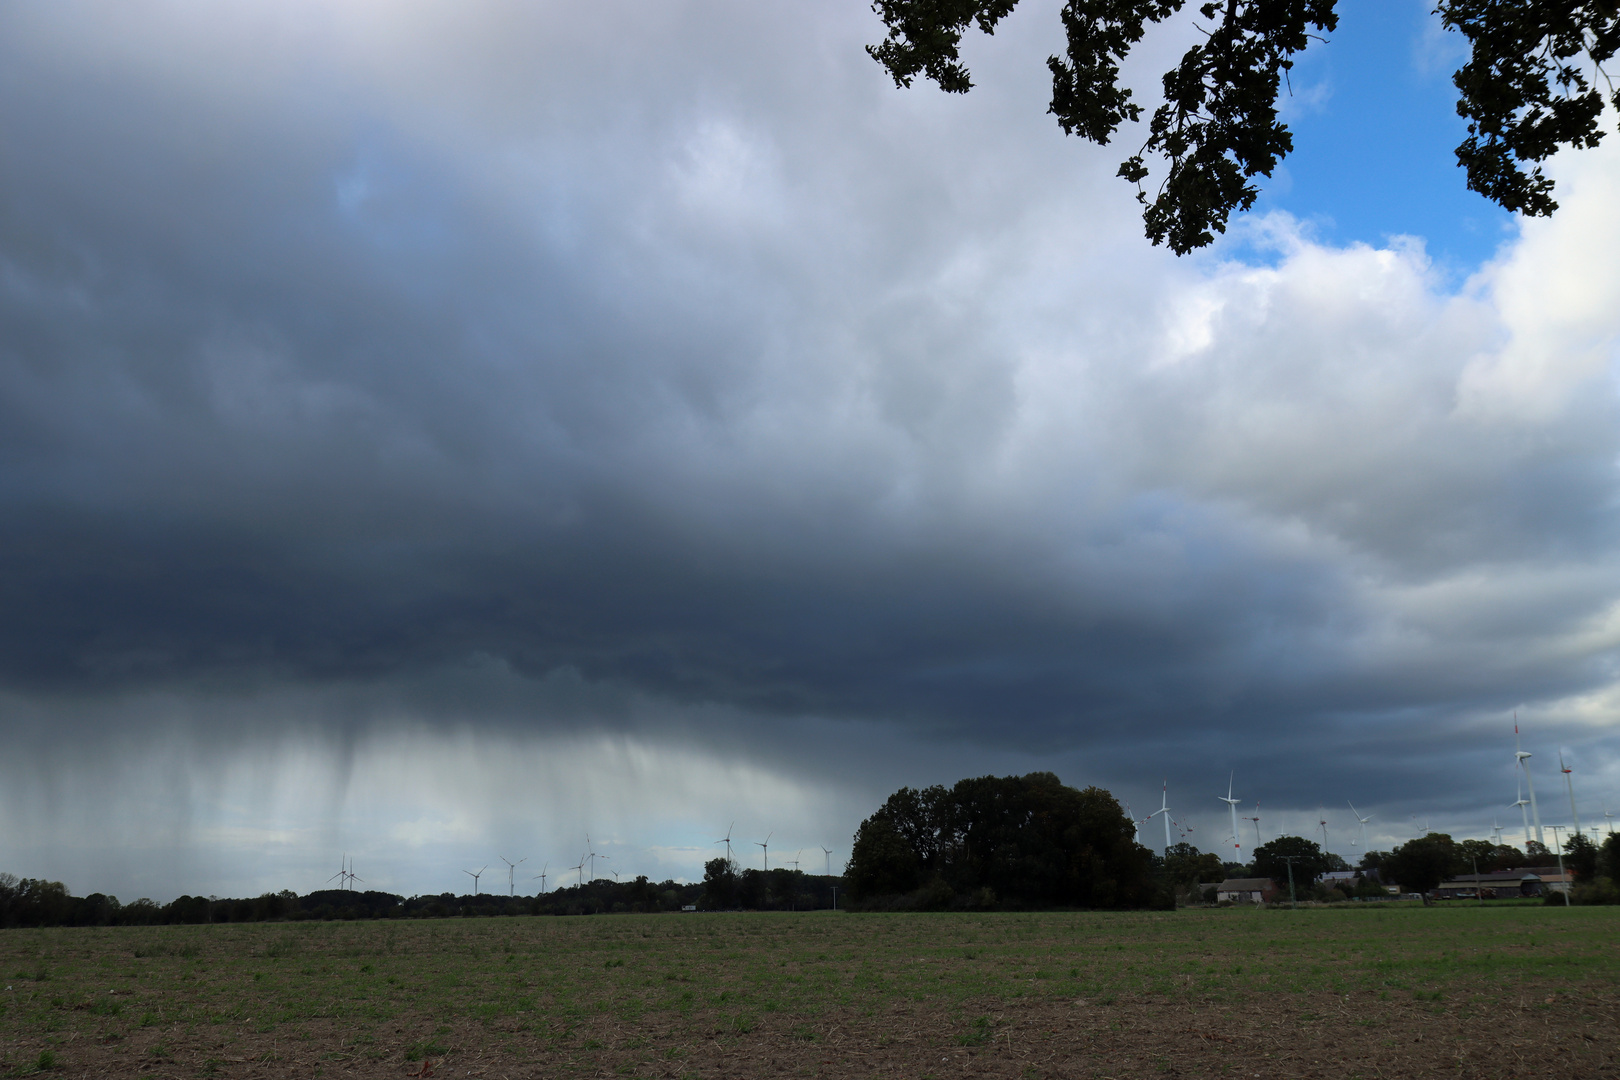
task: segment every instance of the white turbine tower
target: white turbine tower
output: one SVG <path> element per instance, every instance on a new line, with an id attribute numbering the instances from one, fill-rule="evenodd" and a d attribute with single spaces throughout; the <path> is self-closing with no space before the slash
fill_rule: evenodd
<path id="1" fill-rule="evenodd" d="M 470 871 L 462 871 L 474 878 L 475 888 L 474 896 L 477 897 L 479 888 L 478 884 L 479 878 L 483 872 L 487 869 L 487 865 L 476 872 Z"/>
<path id="2" fill-rule="evenodd" d="M 1565 775 L 1571 807 L 1574 830 L 1574 835 L 1580 835 L 1581 827 L 1573 791 L 1572 774 L 1572 769 L 1566 765 L 1562 756 L 1562 750 L 1559 749 L 1559 761 L 1560 771 Z"/>
<path id="3" fill-rule="evenodd" d="M 1148 816 L 1148 820 L 1162 814 L 1164 818 L 1165 838 L 1164 852 L 1167 856 L 1171 843 L 1171 826 L 1170 809 L 1167 804 L 1167 778 L 1163 787 L 1161 809 Z"/>
<path id="4" fill-rule="evenodd" d="M 539 880 L 542 882 L 541 891 L 542 895 L 546 890 L 547 871 L 549 868 L 549 860 L 543 866 L 542 874 L 535 876 L 532 880 Z"/>
<path id="5" fill-rule="evenodd" d="M 1260 846 L 1262 842 L 1260 827 L 1260 804 L 1257 799 L 1256 808 L 1256 814 L 1251 817 L 1245 817 L 1244 820 L 1250 820 L 1254 825 L 1256 833 L 1256 847 Z"/>
<path id="6" fill-rule="evenodd" d="M 754 842 L 757 846 L 761 846 L 763 850 L 764 862 L 764 870 L 768 873 L 768 842 L 771 836 L 774 835 L 774 830 L 770 833 L 768 833 L 766 841 L 762 842 Z"/>
<path id="7" fill-rule="evenodd" d="M 1502 843 L 1501 835 L 1503 831 L 1503 827 L 1493 819 L 1493 826 L 1494 846 L 1501 847 Z"/>
<path id="8" fill-rule="evenodd" d="M 327 880 L 329 884 L 334 878 L 339 881 L 340 889 L 346 889 L 350 887 L 352 864 L 351 860 L 345 853 L 342 860 L 340 871 Z"/>
<path id="9" fill-rule="evenodd" d="M 1327 823 L 1325 817 L 1325 812 L 1323 808 L 1319 806 L 1319 826 L 1323 836 L 1322 849 L 1324 853 L 1328 851 L 1328 836 Z"/>
<path id="10" fill-rule="evenodd" d="M 1349 805 L 1360 826 L 1359 843 L 1364 851 L 1366 848 L 1365 829 L 1367 822 L 1371 819 L 1371 814 L 1365 817 L 1361 816 L 1352 803 L 1347 800 L 1347 805 Z"/>
<path id="11" fill-rule="evenodd" d="M 830 877 L 830 857 L 831 851 L 823 846 L 822 849 L 824 852 L 826 860 L 826 876 Z"/>
<path id="12" fill-rule="evenodd" d="M 724 838 L 714 841 L 716 845 L 723 843 L 726 848 L 726 860 L 729 867 L 733 861 L 732 855 L 731 838 L 732 830 L 734 826 L 734 821 L 728 828 L 727 832 Z"/>
<path id="13" fill-rule="evenodd" d="M 1241 862 L 1241 846 L 1238 836 L 1237 816 L 1236 811 L 1239 800 L 1232 797 L 1233 786 L 1235 771 L 1229 775 L 1229 792 L 1227 798 L 1216 797 L 1220 800 L 1228 804 L 1230 816 L 1231 835 L 1229 839 L 1233 842 L 1234 849 L 1234 862 Z"/>
<path id="14" fill-rule="evenodd" d="M 589 858 L 591 879 L 595 882 L 596 878 L 594 870 L 594 861 L 598 856 L 607 861 L 610 857 L 604 854 L 599 854 L 594 851 L 594 847 L 588 833 L 587 834 L 587 858 Z"/>
<path id="15" fill-rule="evenodd" d="M 509 896 L 515 896 L 515 879 L 514 874 L 516 866 L 527 860 L 527 856 L 514 863 L 503 856 L 499 856 L 503 862 L 507 863 L 509 870 Z"/>
<path id="16" fill-rule="evenodd" d="M 1520 746 L 1520 738 L 1519 727 L 1515 721 L 1516 760 L 1523 772 L 1529 794 L 1529 802 L 1531 815 L 1534 821 L 1535 842 L 1544 846 L 1544 835 L 1533 785 L 1533 779 L 1528 770 L 1528 759 L 1533 756 L 1530 752 L 1524 752 Z"/>
<path id="17" fill-rule="evenodd" d="M 1524 798 L 1522 777 L 1516 767 L 1516 801 L 1510 807 L 1520 808 L 1526 845 L 1531 841 L 1532 837 L 1528 813 L 1529 802 Z"/>

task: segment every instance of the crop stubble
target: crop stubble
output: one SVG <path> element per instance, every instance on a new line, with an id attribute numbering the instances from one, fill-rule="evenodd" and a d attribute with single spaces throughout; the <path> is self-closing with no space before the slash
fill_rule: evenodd
<path id="1" fill-rule="evenodd" d="M 718 914 L 0 931 L 0 1075 L 391 1076 L 535 1076 L 1232 1077 L 1620 1076 L 1620 909 L 1340 907 L 1326 909 L 952 915 Z"/>

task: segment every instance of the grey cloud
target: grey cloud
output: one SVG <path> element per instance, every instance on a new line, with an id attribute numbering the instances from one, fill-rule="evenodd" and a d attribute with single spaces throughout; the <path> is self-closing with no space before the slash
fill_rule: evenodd
<path id="1" fill-rule="evenodd" d="M 984 89 L 964 101 L 892 90 L 860 52 L 868 18 L 734 4 L 622 11 L 403 8 L 396 19 L 345 13 L 305 39 L 260 9 L 181 33 L 173 15 L 77 33 L 70 16 L 11 12 L 0 114 L 8 134 L 0 181 L 0 679 L 29 699 L 363 686 L 332 727 L 369 725 L 404 694 L 413 717 L 507 728 L 657 724 L 625 695 L 733 716 L 680 723 L 755 729 L 761 755 L 788 723 L 889 724 L 930 739 L 1130 768 L 1168 753 L 1189 770 L 1219 752 L 1257 763 L 1410 746 L 1527 701 L 1557 701 L 1610 683 L 1613 643 L 1527 647 L 1577 637 L 1614 602 L 1614 400 L 1587 393 L 1554 419 L 1509 434 L 1456 413 L 1457 380 L 1504 336 L 1488 295 L 1440 296 L 1415 255 L 1305 251 L 1269 270 L 1171 261 L 1146 247 L 1109 157 L 1063 141 L 1027 101 L 1040 82 L 1004 58 L 1041 46 L 1033 19 L 983 45 Z M 87 710 L 78 723 L 112 726 L 116 712 Z M 268 709 L 243 711 L 241 724 L 277 723 Z M 557 697 L 564 674 L 589 704 Z"/>

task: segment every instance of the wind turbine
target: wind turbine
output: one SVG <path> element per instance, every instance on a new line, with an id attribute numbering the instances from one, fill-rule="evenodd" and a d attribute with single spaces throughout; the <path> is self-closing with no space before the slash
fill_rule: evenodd
<path id="1" fill-rule="evenodd" d="M 351 858 L 349 865 L 349 872 L 348 877 L 350 890 L 352 891 L 354 883 L 358 881 L 363 883 L 364 879 L 359 879 L 353 871 L 353 863 Z"/>
<path id="2" fill-rule="evenodd" d="M 540 879 L 542 883 L 541 893 L 543 894 L 546 890 L 547 871 L 549 867 L 548 860 L 543 866 L 542 873 L 531 880 Z"/>
<path id="3" fill-rule="evenodd" d="M 830 850 L 823 847 L 822 850 L 824 851 L 826 858 L 826 875 L 830 878 Z"/>
<path id="4" fill-rule="evenodd" d="M 579 874 L 579 886 L 583 887 L 583 873 L 586 860 L 586 856 L 582 854 L 580 863 L 575 867 L 569 869 L 575 869 Z"/>
<path id="5" fill-rule="evenodd" d="M 515 895 L 514 873 L 516 865 L 520 865 L 522 862 L 527 861 L 527 856 L 514 863 L 507 859 L 503 856 L 499 856 L 503 862 L 506 862 L 509 867 L 509 895 Z"/>
<path id="6" fill-rule="evenodd" d="M 797 873 L 799 869 L 799 864 L 800 862 L 799 857 L 802 853 L 802 849 L 799 849 L 791 863 L 794 869 L 795 873 Z"/>
<path id="7" fill-rule="evenodd" d="M 1575 835 L 1580 835 L 1581 831 L 1580 821 L 1576 807 L 1576 802 L 1573 792 L 1572 769 L 1565 764 L 1561 754 L 1563 750 L 1559 749 L 1559 759 L 1560 771 L 1565 775 L 1570 801 Z"/>
<path id="8" fill-rule="evenodd" d="M 1319 807 L 1319 825 L 1321 829 L 1323 837 L 1322 849 L 1325 853 L 1328 849 L 1328 837 L 1327 824 L 1323 808 Z"/>
<path id="9" fill-rule="evenodd" d="M 1134 818 L 1130 806 L 1127 800 L 1125 804 L 1125 808 L 1127 816 L 1133 826 L 1133 834 L 1136 843 L 1140 844 L 1141 840 L 1140 831 L 1141 822 Z"/>
<path id="10" fill-rule="evenodd" d="M 1229 792 L 1227 798 L 1216 797 L 1221 801 L 1227 803 L 1229 807 L 1231 826 L 1232 832 L 1230 838 L 1234 846 L 1234 861 L 1241 862 L 1241 847 L 1238 835 L 1236 808 L 1240 800 L 1232 797 L 1233 784 L 1235 777 L 1235 769 L 1229 776 Z"/>
<path id="11" fill-rule="evenodd" d="M 477 872 L 469 871 L 462 871 L 473 877 L 475 885 L 475 898 L 478 894 L 478 882 L 481 875 L 487 868 L 487 864 Z"/>
<path id="12" fill-rule="evenodd" d="M 1520 738 L 1519 727 L 1515 721 L 1515 740 L 1516 746 L 1515 757 L 1522 771 L 1529 790 L 1529 801 L 1531 813 L 1535 826 L 1535 841 L 1544 846 L 1544 836 L 1531 775 L 1528 771 L 1528 759 L 1533 756 L 1530 752 L 1523 751 L 1520 747 Z"/>
<path id="13" fill-rule="evenodd" d="M 340 871 L 328 879 L 328 883 L 335 879 L 339 880 L 341 890 L 347 886 L 349 866 L 349 859 L 345 852 L 342 859 Z"/>
<path id="14" fill-rule="evenodd" d="M 768 872 L 768 842 L 771 836 L 775 834 L 773 830 L 771 833 L 768 833 L 767 840 L 763 842 L 753 842 L 758 846 L 762 846 L 764 857 L 764 870 Z"/>
<path id="15" fill-rule="evenodd" d="M 1349 805 L 1360 826 L 1360 845 L 1364 851 L 1366 846 L 1365 835 L 1365 826 L 1370 819 L 1371 815 L 1365 817 L 1361 816 L 1352 803 L 1347 800 L 1347 805 Z"/>
<path id="16" fill-rule="evenodd" d="M 610 856 L 604 854 L 596 853 L 592 842 L 587 832 L 587 855 L 581 859 L 588 858 L 590 863 L 591 880 L 597 880 L 594 870 L 594 862 L 595 858 L 600 857 L 606 860 L 610 860 Z"/>
<path id="17" fill-rule="evenodd" d="M 1252 817 L 1245 817 L 1244 820 L 1250 820 L 1254 825 L 1256 833 L 1256 847 L 1260 846 L 1261 842 L 1260 823 L 1260 804 L 1257 799 L 1256 808 L 1256 814 Z"/>
<path id="18" fill-rule="evenodd" d="M 1167 804 L 1167 778 L 1163 784 L 1161 809 L 1150 815 L 1148 820 L 1162 814 L 1164 817 L 1165 839 L 1164 851 L 1167 856 L 1171 843 L 1171 828 L 1170 809 Z"/>
<path id="19" fill-rule="evenodd" d="M 732 863 L 731 833 L 734 826 L 734 821 L 728 828 L 727 832 L 724 838 L 713 842 L 716 844 L 725 844 L 726 848 L 726 857 L 728 865 Z"/>
<path id="20" fill-rule="evenodd" d="M 1493 819 L 1493 824 L 1494 846 L 1501 847 L 1502 845 L 1501 835 L 1503 831 L 1503 827 Z"/>

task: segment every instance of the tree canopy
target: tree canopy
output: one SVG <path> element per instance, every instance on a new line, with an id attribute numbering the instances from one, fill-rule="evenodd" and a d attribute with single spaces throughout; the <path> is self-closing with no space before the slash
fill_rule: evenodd
<path id="1" fill-rule="evenodd" d="M 1599 846 L 1583 834 L 1575 833 L 1565 839 L 1563 849 L 1565 867 L 1574 877 L 1576 883 L 1590 883 L 1598 874 Z"/>
<path id="2" fill-rule="evenodd" d="M 1470 839 L 1458 842 L 1456 846 L 1459 862 L 1471 872 L 1476 865 L 1480 873 L 1514 869 L 1529 865 L 1529 861 L 1523 852 L 1509 845 L 1499 845 L 1487 840 Z"/>
<path id="3" fill-rule="evenodd" d="M 1307 889 L 1331 868 L 1329 858 L 1315 842 L 1296 836 L 1282 836 L 1255 849 L 1253 865 L 1255 876 L 1271 878 L 1281 888 L 1287 888 L 1290 880 L 1289 860 L 1292 860 L 1292 879 L 1296 889 Z"/>
<path id="4" fill-rule="evenodd" d="M 1108 791 L 1066 787 L 1052 773 L 1034 773 L 1021 777 L 984 777 L 962 780 L 951 788 L 900 789 L 858 828 L 845 878 L 853 901 L 863 906 L 960 907 L 1003 906 L 1129 908 L 1160 902 L 1151 853 L 1135 842 L 1133 826 Z"/>
<path id="5" fill-rule="evenodd" d="M 1432 832 L 1397 847 L 1383 862 L 1380 872 L 1384 879 L 1398 884 L 1404 891 L 1421 893 L 1428 903 L 1428 893 L 1438 887 L 1442 881 L 1471 870 L 1464 862 L 1458 846 L 1450 835 Z"/>
<path id="6" fill-rule="evenodd" d="M 1164 876 L 1177 890 L 1185 890 L 1204 883 L 1223 881 L 1227 875 L 1225 866 L 1218 854 L 1201 852 L 1193 845 L 1183 842 L 1174 845 L 1167 851 L 1162 861 Z"/>
<path id="7" fill-rule="evenodd" d="M 1291 132 L 1278 120 L 1277 97 L 1295 55 L 1338 24 L 1334 0 L 1226 0 L 1198 5 L 1203 36 L 1163 78 L 1164 100 L 1153 113 L 1144 144 L 1119 167 L 1118 175 L 1137 186 L 1148 238 L 1181 254 L 1211 243 L 1234 211 L 1251 209 L 1259 191 L 1252 178 L 1269 175 L 1293 148 Z M 1458 114 L 1469 121 L 1467 138 L 1455 150 L 1469 187 L 1511 211 L 1544 216 L 1558 208 L 1539 163 L 1563 146 L 1586 148 L 1599 143 L 1604 99 L 1589 78 L 1620 49 L 1620 6 L 1612 0 L 1437 0 L 1435 11 L 1446 29 L 1458 31 L 1469 41 L 1470 59 L 1452 78 L 1459 91 Z M 1049 110 L 1064 131 L 1106 146 L 1124 122 L 1140 121 L 1143 110 L 1120 80 L 1120 65 L 1151 24 L 1160 24 L 1184 9 L 1187 0 L 1068 0 L 1061 13 L 1067 41 L 1065 55 L 1047 58 L 1054 85 Z M 973 82 L 959 54 L 962 35 L 971 25 L 990 35 L 1018 0 L 873 0 L 889 34 L 868 51 L 903 88 L 921 74 L 949 93 L 966 93 Z M 1169 165 L 1151 200 L 1145 184 L 1154 155 Z M 1611 98 L 1620 110 L 1620 89 Z"/>

